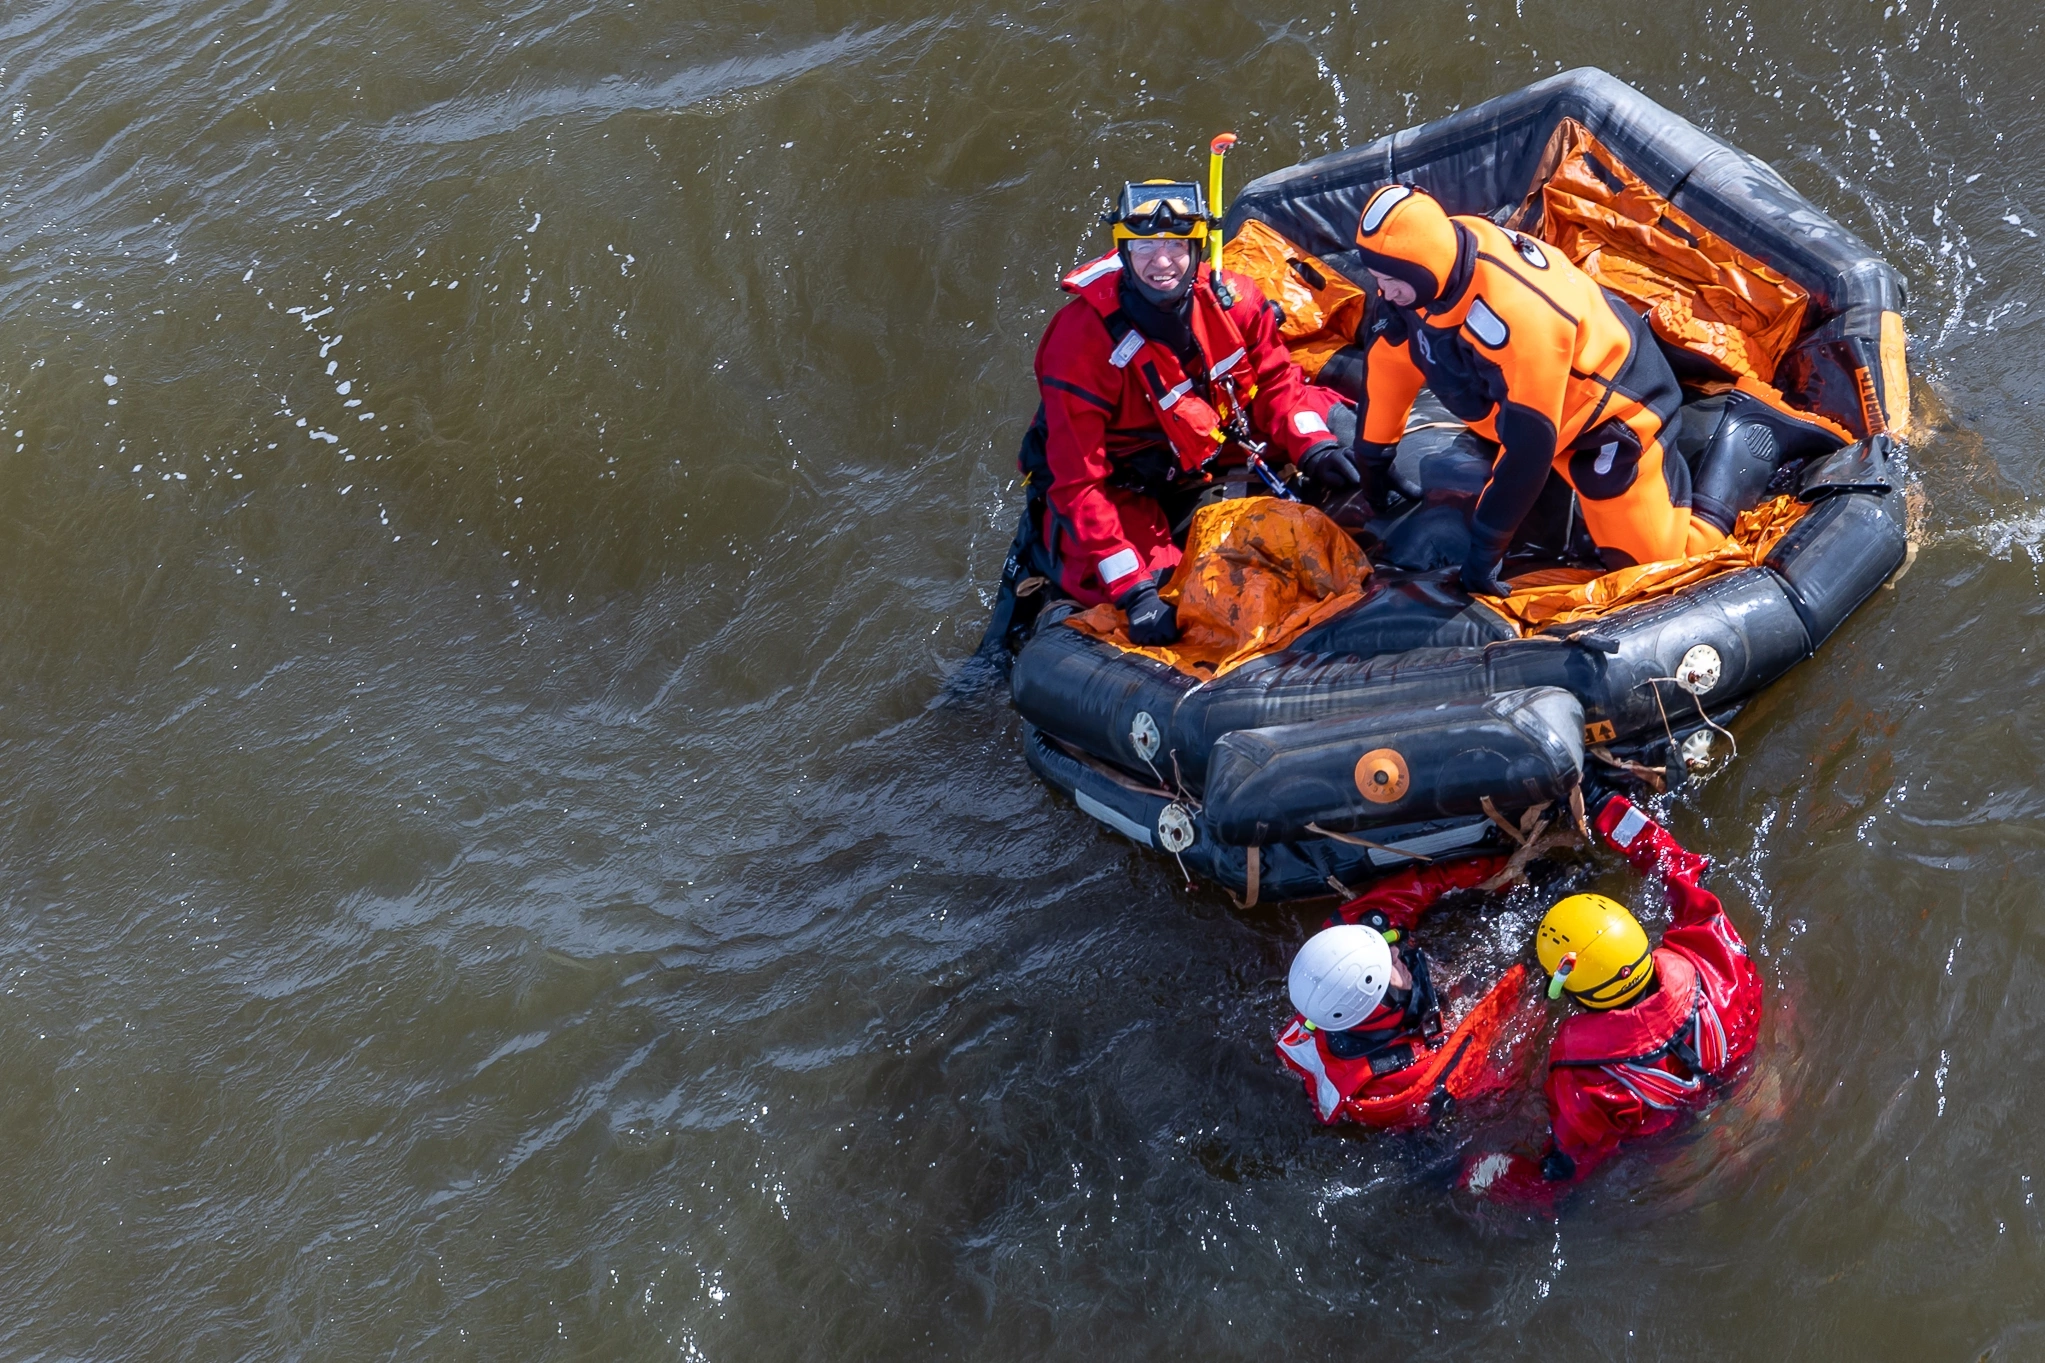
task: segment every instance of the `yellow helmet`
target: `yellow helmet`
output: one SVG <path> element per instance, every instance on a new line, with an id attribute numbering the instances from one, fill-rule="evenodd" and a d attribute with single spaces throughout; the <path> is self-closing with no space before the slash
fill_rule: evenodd
<path id="1" fill-rule="evenodd" d="M 1654 972 L 1651 944 L 1643 927 L 1624 906 L 1599 894 L 1578 894 L 1563 898 L 1547 911 L 1536 932 L 1536 950 L 1541 967 L 1551 975 L 1549 995 L 1552 999 L 1565 990 L 1588 1007 L 1601 1010 L 1622 1006 L 1638 998 L 1652 980 Z"/>

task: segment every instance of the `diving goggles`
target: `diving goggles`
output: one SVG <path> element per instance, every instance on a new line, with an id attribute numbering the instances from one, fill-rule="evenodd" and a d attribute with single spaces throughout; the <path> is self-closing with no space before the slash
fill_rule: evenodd
<path id="1" fill-rule="evenodd" d="M 1114 239 L 1143 238 L 1204 239 L 1209 227 L 1204 194 L 1196 183 L 1160 182 L 1128 183 L 1121 193 L 1114 212 L 1104 216 L 1103 221 L 1112 225 Z"/>

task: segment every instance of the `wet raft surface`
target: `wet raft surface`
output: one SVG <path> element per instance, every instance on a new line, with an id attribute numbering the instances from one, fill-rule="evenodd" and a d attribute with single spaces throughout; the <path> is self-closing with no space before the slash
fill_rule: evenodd
<path id="1" fill-rule="evenodd" d="M 1445 1355 L 2031 1357 L 2041 1311 L 2038 838 L 2039 279 L 2035 20 L 1978 5 L 1528 12 L 1502 2 L 1323 18 L 1269 5 L 987 13 L 880 8 L 136 7 L 96 1 L 9 9 L 0 190 L 0 580 L 5 906 L 0 1348 L 11 1358 L 1352 1357 L 1361 1346 Z M 1039 787 L 1003 700 L 931 706 L 976 635 L 1013 516 L 1009 479 L 1034 339 L 1116 176 L 1187 169 L 1209 130 L 1242 130 L 1235 182 L 1592 59 L 1769 161 L 1908 276 L 1931 525 L 1918 567 L 1736 722 L 1745 759 L 1669 815 L 1705 851 L 1773 991 L 1759 1071 L 1708 1127 L 1606 1176 L 1558 1228 L 1470 1220 L 1435 1189 L 1455 1140 L 1355 1140 L 1318 1131 L 1269 1056 L 1286 962 L 1316 909 L 1237 914 Z M 1492 962 L 1527 933 L 1534 902 L 1451 932 L 1455 959 Z"/>

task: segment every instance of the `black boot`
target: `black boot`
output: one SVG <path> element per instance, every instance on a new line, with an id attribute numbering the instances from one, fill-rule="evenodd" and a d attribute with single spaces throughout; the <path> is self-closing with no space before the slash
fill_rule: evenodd
<path id="1" fill-rule="evenodd" d="M 1736 391 L 1728 396 L 1722 417 L 1709 443 L 1697 459 L 1692 491 L 1692 511 L 1724 533 L 1730 533 L 1738 515 L 1759 505 L 1776 473 L 1787 464 L 1834 451 L 1843 443 L 1834 435 L 1814 423 L 1793 418 L 1749 394 Z"/>

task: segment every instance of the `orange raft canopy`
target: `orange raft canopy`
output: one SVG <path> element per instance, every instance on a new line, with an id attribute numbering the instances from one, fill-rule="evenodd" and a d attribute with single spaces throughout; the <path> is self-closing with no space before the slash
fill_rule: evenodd
<path id="1" fill-rule="evenodd" d="M 1294 356 L 1319 383 L 1356 395 L 1371 300 L 1352 239 L 1364 200 L 1386 182 L 1423 186 L 1452 213 L 1478 214 L 1549 244 L 1646 319 L 1686 390 L 1673 441 L 1708 485 L 1715 451 L 1738 449 L 1766 462 L 1740 499 L 1726 544 L 1697 558 L 1604 571 L 1584 536 L 1567 485 L 1555 478 L 1507 558 L 1508 597 L 1469 597 L 1446 571 L 1400 561 L 1397 530 L 1268 498 L 1215 501 L 1194 516 L 1181 565 L 1161 594 L 1177 604 L 1183 637 L 1169 648 L 1134 647 L 1115 608 L 1046 610 L 1016 655 L 1010 679 L 1033 769 L 1099 820 L 1253 900 L 1317 894 L 1422 860 L 1532 847 L 1566 825 L 1572 804 L 1641 780 L 1676 780 L 1726 735 L 1725 723 L 1751 695 L 1812 653 L 1906 557 L 1891 441 L 1910 425 L 1897 274 L 1761 162 L 1704 133 L 1603 73 L 1586 69 L 1252 183 L 1228 210 L 1225 263 L 1263 286 Z M 1460 516 L 1488 473 L 1492 449 L 1451 420 L 1409 430 L 1393 469 L 1420 516 Z"/>

